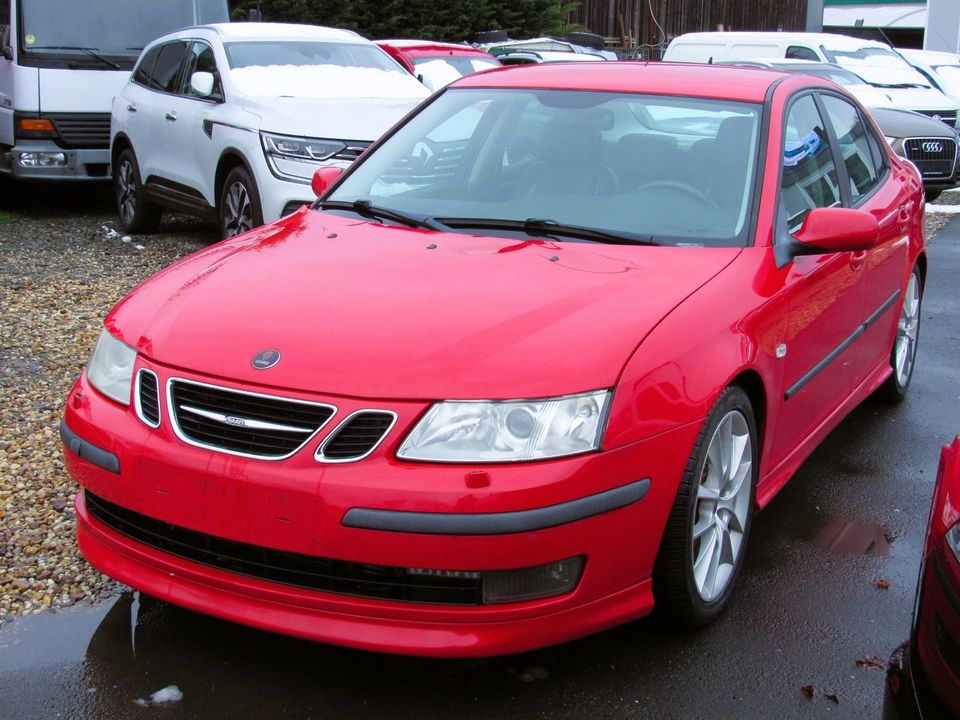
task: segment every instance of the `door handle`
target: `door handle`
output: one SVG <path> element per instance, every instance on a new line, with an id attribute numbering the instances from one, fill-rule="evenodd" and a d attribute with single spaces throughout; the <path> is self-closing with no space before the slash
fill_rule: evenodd
<path id="1" fill-rule="evenodd" d="M 166 120 L 171 121 L 169 122 L 174 122 L 177 120 L 177 116 L 176 112 L 168 112 L 165 116 Z"/>
<path id="2" fill-rule="evenodd" d="M 132 104 L 128 104 L 126 108 L 128 112 L 135 113 L 139 110 L 138 109 L 136 105 L 131 103 Z"/>
<path id="3" fill-rule="evenodd" d="M 910 223 L 913 207 L 913 203 L 911 202 L 899 208 L 898 221 L 900 231 L 905 231 L 908 227 Z"/>
<path id="4" fill-rule="evenodd" d="M 849 264 L 852 270 L 856 271 L 862 268 L 867 256 L 867 251 L 856 251 L 851 253 Z"/>

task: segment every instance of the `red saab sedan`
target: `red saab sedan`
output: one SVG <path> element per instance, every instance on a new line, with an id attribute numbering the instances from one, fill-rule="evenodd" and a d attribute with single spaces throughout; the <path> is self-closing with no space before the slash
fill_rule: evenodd
<path id="1" fill-rule="evenodd" d="M 902 399 L 913 371 L 924 274 L 922 186 L 916 168 L 892 153 L 865 111 L 836 85 L 813 77 L 754 69 L 666 64 L 597 63 L 495 70 L 461 79 L 429 99 L 340 178 L 313 207 L 187 258 L 145 282 L 111 311 L 86 369 L 69 395 L 61 431 L 68 468 L 82 487 L 77 499 L 79 545 L 94 567 L 148 594 L 220 617 L 300 637 L 380 651 L 441 656 L 508 654 L 569 640 L 644 616 L 655 608 L 680 626 L 706 625 L 724 610 L 743 564 L 753 513 L 769 502 L 823 437 L 855 406 L 876 389 Z"/>

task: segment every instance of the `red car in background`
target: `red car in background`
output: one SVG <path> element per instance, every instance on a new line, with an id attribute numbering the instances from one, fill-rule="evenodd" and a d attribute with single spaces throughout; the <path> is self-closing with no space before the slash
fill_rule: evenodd
<path id="1" fill-rule="evenodd" d="M 89 363 L 68 396 L 61 432 L 68 470 L 82 487 L 76 499 L 79 548 L 99 570 L 152 596 L 230 620 L 310 639 L 379 651 L 439 656 L 493 656 L 564 642 L 659 611 L 678 626 L 705 626 L 725 609 L 744 562 L 753 514 L 769 502 L 826 434 L 874 390 L 903 399 L 914 369 L 924 275 L 923 190 L 916 168 L 893 153 L 865 111 L 838 86 L 818 78 L 763 70 L 664 63 L 530 65 L 470 75 L 434 94 L 327 188 L 331 167 L 314 177 L 320 201 L 281 220 L 184 258 L 139 286 L 109 313 Z"/>
<path id="2" fill-rule="evenodd" d="M 960 435 L 941 452 L 924 549 L 910 640 L 895 650 L 888 666 L 884 714 L 885 720 L 912 720 L 960 717 Z"/>
<path id="3" fill-rule="evenodd" d="M 501 63 L 492 55 L 482 50 L 466 45 L 421 40 L 394 39 L 375 41 L 378 45 L 412 74 L 417 77 L 431 90 L 437 90 L 463 76 L 483 70 L 499 67 Z"/>

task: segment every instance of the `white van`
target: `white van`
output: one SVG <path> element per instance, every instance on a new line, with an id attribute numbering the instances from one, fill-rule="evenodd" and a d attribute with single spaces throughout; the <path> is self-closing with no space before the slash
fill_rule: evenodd
<path id="1" fill-rule="evenodd" d="M 229 18 L 227 0 L 37 0 L 0 0 L 0 178 L 62 180 L 106 180 L 110 173 L 110 115 L 112 99 L 123 88 L 143 47 L 157 36 L 178 28 L 209 22 L 226 22 Z"/>
<path id="2" fill-rule="evenodd" d="M 896 108 L 914 110 L 956 127 L 959 104 L 930 85 L 929 81 L 888 45 L 875 41 L 827 33 L 757 32 L 700 32 L 680 35 L 671 42 L 664 56 L 664 61 L 705 63 L 748 58 L 781 58 L 829 62 L 846 68 L 890 96 Z"/>

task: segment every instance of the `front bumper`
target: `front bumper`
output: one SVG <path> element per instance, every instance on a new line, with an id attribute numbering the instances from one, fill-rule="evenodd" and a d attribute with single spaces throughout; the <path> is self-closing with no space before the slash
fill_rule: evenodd
<path id="1" fill-rule="evenodd" d="M 78 539 L 85 556 L 101 571 L 153 596 L 223 618 L 290 635 L 378 651 L 439 656 L 485 656 L 518 652 L 570 640 L 643 616 L 652 609 L 651 574 L 662 531 L 699 426 L 685 426 L 638 443 L 605 452 L 532 464 L 483 467 L 402 463 L 393 456 L 406 431 L 427 407 L 425 403 L 387 403 L 399 417 L 395 428 L 371 455 L 355 463 L 319 464 L 312 455 L 333 421 L 307 446 L 284 461 L 264 461 L 228 455 L 185 444 L 172 432 L 165 407 L 160 428 L 148 428 L 132 411 L 100 396 L 82 376 L 69 397 L 64 418 L 68 433 L 101 452 L 93 454 L 77 441 L 65 443 L 66 467 L 85 490 L 116 505 L 179 528 L 271 550 L 370 565 L 469 572 L 526 568 L 580 555 L 587 559 L 581 580 L 572 592 L 548 598 L 493 605 L 456 605 L 398 601 L 317 590 L 251 576 L 171 554 L 139 542 L 92 517 L 83 493 L 77 494 Z M 443 534 L 351 527 L 345 520 L 351 510 L 363 508 L 396 517 L 441 515 L 445 522 L 508 515 L 536 518 L 540 510 L 600 495 L 648 478 L 644 497 L 558 524 L 548 523 L 483 535 L 445 529 Z M 359 399 L 333 398 L 343 417 L 364 405 Z M 170 370 L 149 365 L 163 379 Z M 485 482 L 477 484 L 476 472 L 486 474 Z"/>
<path id="2" fill-rule="evenodd" d="M 7 175 L 19 180 L 91 181 L 106 181 L 110 179 L 110 149 L 63 149 L 51 140 L 21 140 L 18 144 L 8 150 L 0 151 L 0 175 Z M 57 167 L 23 167 L 19 160 L 22 153 L 39 153 L 62 153 L 65 157 L 65 165 Z"/>

